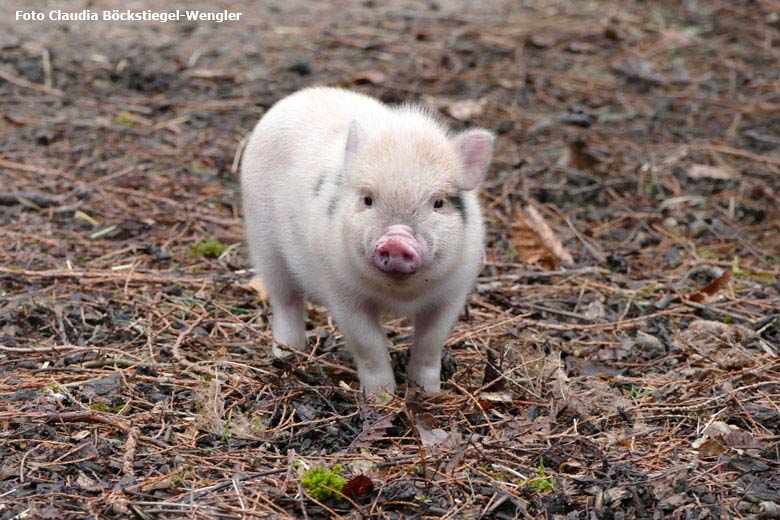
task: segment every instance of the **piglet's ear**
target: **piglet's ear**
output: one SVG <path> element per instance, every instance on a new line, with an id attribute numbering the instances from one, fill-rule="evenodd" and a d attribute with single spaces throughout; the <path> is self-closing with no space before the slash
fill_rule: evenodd
<path id="1" fill-rule="evenodd" d="M 455 142 L 463 164 L 463 189 L 467 190 L 472 190 L 478 186 L 482 179 L 488 167 L 491 157 L 494 138 L 493 134 L 483 129 L 477 129 L 464 132 L 456 137 Z"/>
<path id="2" fill-rule="evenodd" d="M 356 157 L 359 149 L 366 142 L 366 135 L 363 129 L 357 121 L 358 120 L 352 120 L 350 124 L 346 140 L 344 160 L 344 174 L 347 179 L 350 179 L 354 174 L 356 163 Z"/>

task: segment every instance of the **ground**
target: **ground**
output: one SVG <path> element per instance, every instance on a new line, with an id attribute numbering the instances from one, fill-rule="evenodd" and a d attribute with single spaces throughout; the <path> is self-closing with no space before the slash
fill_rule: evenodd
<path id="1" fill-rule="evenodd" d="M 240 23 L 17 22 L 7 2 L 0 16 L 0 518 L 599 518 L 779 518 L 780 493 L 780 6 L 777 0 L 697 1 L 289 2 L 220 1 L 187 4 L 244 13 Z M 489 230 L 485 269 L 445 348 L 443 393 L 435 397 L 408 392 L 382 405 L 365 404 L 341 336 L 324 308 L 310 307 L 308 326 L 313 351 L 277 363 L 271 359 L 267 304 L 252 279 L 243 242 L 237 173 L 243 139 L 266 109 L 285 95 L 311 84 L 341 85 L 393 102 L 416 101 L 435 108 L 455 128 L 482 125 L 498 133 L 494 162 L 481 193 Z M 152 1 L 39 2 L 26 2 L 23 9 L 171 9 Z M 393 319 L 389 334 L 398 381 L 402 381 L 411 328 Z M 347 499 L 326 491 L 341 482 L 331 470 L 339 463 L 345 479 L 366 475 L 347 487 Z"/>

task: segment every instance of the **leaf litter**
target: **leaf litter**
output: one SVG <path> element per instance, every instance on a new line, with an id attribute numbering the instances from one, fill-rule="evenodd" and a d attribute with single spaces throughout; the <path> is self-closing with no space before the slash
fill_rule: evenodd
<path id="1" fill-rule="evenodd" d="M 0 515 L 4 518 L 439 518 L 772 518 L 780 508 L 780 361 L 780 255 L 776 67 L 777 17 L 769 3 L 507 2 L 497 0 L 473 9 L 460 3 L 312 3 L 248 12 L 240 25 L 92 25 L 89 31 L 61 31 L 0 20 L 0 237 Z M 476 125 L 497 130 L 495 161 L 481 191 L 489 231 L 485 266 L 468 306 L 448 340 L 443 395 L 397 398 L 368 407 L 336 326 L 323 309 L 310 308 L 307 326 L 312 352 L 294 352 L 283 361 L 272 359 L 267 301 L 243 250 L 237 172 L 245 136 L 268 107 L 286 94 L 313 83 L 347 86 L 392 102 L 414 100 L 431 104 L 458 129 Z M 307 495 L 301 479 L 306 469 L 343 467 L 344 493 Z M 402 383 L 410 330 L 402 321 L 390 321 L 391 355 Z M 195 243 L 215 245 L 191 255 Z"/>

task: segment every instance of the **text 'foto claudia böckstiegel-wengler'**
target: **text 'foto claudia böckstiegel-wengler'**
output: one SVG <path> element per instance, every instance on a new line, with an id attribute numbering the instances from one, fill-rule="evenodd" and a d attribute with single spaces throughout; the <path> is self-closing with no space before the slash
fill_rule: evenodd
<path id="1" fill-rule="evenodd" d="M 14 18 L 18 21 L 121 21 L 125 22 L 146 21 L 168 22 L 189 21 L 208 21 L 220 23 L 227 21 L 239 21 L 243 13 L 224 10 L 216 12 L 193 10 L 158 11 L 146 10 L 110 10 L 94 11 L 85 9 L 78 11 L 51 10 L 47 12 L 43 11 L 27 11 L 17 10 Z"/>

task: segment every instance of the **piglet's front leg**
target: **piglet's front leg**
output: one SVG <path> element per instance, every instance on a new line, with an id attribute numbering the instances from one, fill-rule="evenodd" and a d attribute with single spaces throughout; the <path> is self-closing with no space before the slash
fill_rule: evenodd
<path id="1" fill-rule="evenodd" d="M 415 330 L 414 337 L 407 369 L 409 381 L 429 393 L 437 393 L 441 391 L 441 352 L 448 335 L 462 307 L 462 300 L 457 298 L 453 302 L 443 303 L 425 308 L 416 315 L 414 320 Z"/>
<path id="2" fill-rule="evenodd" d="M 387 346 L 386 334 L 382 325 L 378 311 L 370 305 L 359 308 L 347 308 L 331 305 L 347 346 L 353 355 L 359 378 L 363 392 L 369 397 L 377 397 L 383 394 L 393 394 L 397 388 Z"/>

